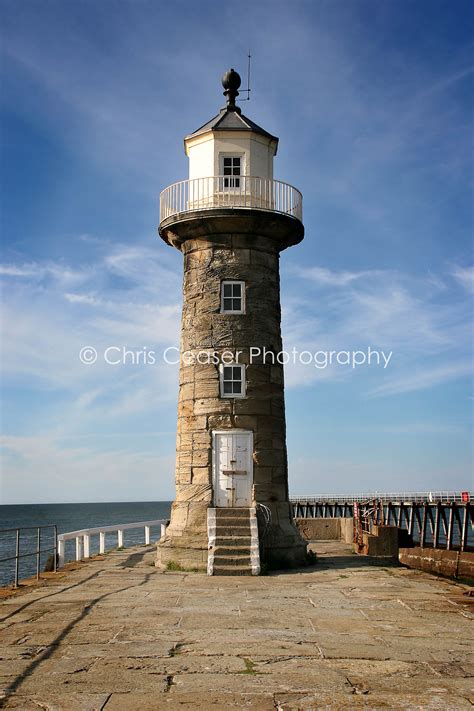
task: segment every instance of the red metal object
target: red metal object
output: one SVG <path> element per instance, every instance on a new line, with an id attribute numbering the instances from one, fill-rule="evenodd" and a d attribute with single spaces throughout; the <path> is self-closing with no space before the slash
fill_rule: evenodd
<path id="1" fill-rule="evenodd" d="M 353 507 L 353 542 L 357 548 L 357 552 L 361 554 L 363 547 L 362 520 L 361 516 L 362 510 L 359 502 L 354 502 Z"/>
<path id="2" fill-rule="evenodd" d="M 374 526 L 380 526 L 384 525 L 384 517 L 383 504 L 381 500 L 373 499 L 372 501 L 354 502 L 353 507 L 353 527 L 354 532 L 353 539 L 356 549 L 359 554 L 368 554 L 368 548 L 367 537 L 364 543 L 364 534 L 371 534 L 373 530 Z"/>

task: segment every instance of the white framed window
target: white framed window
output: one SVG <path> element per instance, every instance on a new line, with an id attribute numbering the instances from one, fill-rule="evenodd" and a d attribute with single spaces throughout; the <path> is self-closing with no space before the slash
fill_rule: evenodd
<path id="1" fill-rule="evenodd" d="M 241 314 L 245 313 L 245 281 L 224 280 L 221 284 L 221 313 Z"/>
<path id="2" fill-rule="evenodd" d="M 220 390 L 221 398 L 240 398 L 245 397 L 245 364 L 232 364 L 230 365 L 220 364 Z"/>
<path id="3" fill-rule="evenodd" d="M 243 173 L 242 169 L 243 167 L 243 156 L 229 155 L 224 155 L 220 157 L 221 163 L 221 175 L 224 176 L 222 181 L 223 183 L 223 188 L 241 188 L 241 177 Z"/>

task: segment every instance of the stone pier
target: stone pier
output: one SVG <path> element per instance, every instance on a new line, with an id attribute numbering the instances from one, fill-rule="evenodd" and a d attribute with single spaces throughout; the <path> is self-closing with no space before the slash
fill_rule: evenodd
<path id="1" fill-rule="evenodd" d="M 164 573 L 155 568 L 153 547 L 116 551 L 53 577 L 43 586 L 35 586 L 0 603 L 0 685 L 4 708 L 22 711 L 150 711 L 187 708 L 200 711 L 249 708 L 258 711 L 309 711 L 313 709 L 438 709 L 442 711 L 472 709 L 474 698 L 472 675 L 474 658 L 473 599 L 467 586 L 401 567 L 377 565 L 376 559 L 354 556 L 346 543 L 330 541 L 315 543 L 318 565 L 295 571 L 248 578 L 209 577 L 202 574 Z"/>

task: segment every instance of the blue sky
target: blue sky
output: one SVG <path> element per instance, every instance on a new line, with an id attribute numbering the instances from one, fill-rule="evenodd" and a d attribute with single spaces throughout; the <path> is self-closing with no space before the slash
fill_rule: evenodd
<path id="1" fill-rule="evenodd" d="M 154 366 L 81 365 L 78 355 L 82 346 L 162 350 L 178 343 L 181 299 L 181 256 L 157 238 L 159 191 L 188 174 L 182 138 L 216 114 L 223 103 L 219 77 L 231 65 L 245 75 L 248 47 L 253 55 L 252 100 L 241 107 L 252 119 L 280 138 L 274 176 L 297 186 L 304 195 L 305 242 L 281 255 L 283 334 L 286 349 L 381 349 L 394 352 L 388 368 L 291 366 L 286 371 L 290 492 L 294 493 L 459 489 L 472 488 L 472 226 L 472 134 L 473 10 L 470 2 L 352 0 L 230 3 L 89 0 L 40 2 L 1 0 L 3 47 L 1 96 L 2 110 L 2 360 L 2 503 L 173 499 L 177 370 L 161 361 Z"/>

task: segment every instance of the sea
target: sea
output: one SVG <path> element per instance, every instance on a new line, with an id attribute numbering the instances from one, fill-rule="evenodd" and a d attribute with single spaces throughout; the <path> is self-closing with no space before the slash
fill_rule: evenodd
<path id="1" fill-rule="evenodd" d="M 171 502 L 167 501 L 151 502 L 89 503 L 12 505 L 0 505 L 0 586 L 12 585 L 14 578 L 15 560 L 4 560 L 15 555 L 16 531 L 5 531 L 5 529 L 22 528 L 20 535 L 20 554 L 34 554 L 20 559 L 19 576 L 20 580 L 36 574 L 37 530 L 28 528 L 56 524 L 58 534 L 93 527 L 163 519 L 168 520 L 170 516 Z M 144 529 L 124 530 L 124 545 L 129 546 L 144 543 Z M 51 548 L 53 544 L 53 529 L 41 529 L 41 548 Z M 65 560 L 75 560 L 75 540 L 66 541 Z M 106 538 L 106 550 L 117 547 L 117 533 L 107 533 Z M 99 551 L 99 535 L 91 535 L 90 546 L 91 555 Z M 160 526 L 151 527 L 151 541 L 158 541 L 161 531 Z M 40 569 L 43 570 L 48 557 L 53 551 L 45 551 L 40 558 Z"/>

